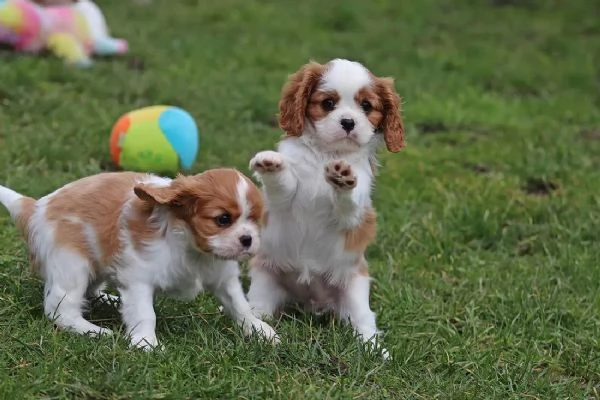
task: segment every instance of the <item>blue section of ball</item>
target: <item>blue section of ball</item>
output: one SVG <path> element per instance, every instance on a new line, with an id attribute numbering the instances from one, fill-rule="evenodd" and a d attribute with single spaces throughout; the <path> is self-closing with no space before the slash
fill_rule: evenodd
<path id="1" fill-rule="evenodd" d="M 186 169 L 190 169 L 195 161 L 199 148 L 199 137 L 196 123 L 189 113 L 177 107 L 171 107 L 162 112 L 159 118 L 159 126 L 179 157 L 182 167 Z"/>

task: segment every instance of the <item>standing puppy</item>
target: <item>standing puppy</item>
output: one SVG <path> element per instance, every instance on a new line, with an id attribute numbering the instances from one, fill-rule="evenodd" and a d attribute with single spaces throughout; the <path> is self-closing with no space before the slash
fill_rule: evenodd
<path id="1" fill-rule="evenodd" d="M 376 162 L 375 155 L 378 145 L 384 141 L 389 151 L 398 152 L 403 146 L 403 126 L 400 114 L 400 101 L 391 79 L 376 77 L 359 63 L 336 58 L 327 64 L 309 63 L 292 75 L 284 88 L 280 102 L 279 123 L 286 133 L 277 150 L 259 152 L 250 162 L 250 168 L 262 183 L 266 201 L 261 247 L 251 263 L 251 285 L 247 297 L 257 316 L 270 317 L 287 302 L 300 302 L 314 311 L 334 311 L 340 318 L 349 322 L 364 341 L 374 341 L 378 332 L 374 315 L 369 306 L 369 274 L 364 252 L 376 234 L 376 215 L 370 200 Z M 387 351 L 381 350 L 387 358 Z"/>
<path id="2" fill-rule="evenodd" d="M 0 201 L 8 210 L 28 243 L 31 266 L 45 280 L 44 299 L 44 312 L 59 328 L 82 334 L 111 334 L 110 330 L 95 325 L 83 318 L 81 310 L 89 297 L 99 297 L 105 300 L 113 297 L 102 292 L 105 282 L 114 285 L 120 294 L 122 316 L 132 345 L 150 350 L 158 344 L 155 332 L 156 319 L 153 304 L 154 292 L 163 292 L 190 301 L 204 288 L 214 293 L 220 300 L 225 310 L 243 329 L 247 336 L 256 331 L 270 339 L 277 340 L 273 329 L 253 315 L 239 280 L 238 258 L 254 254 L 259 245 L 259 221 L 263 206 L 260 191 L 250 180 L 234 169 L 213 169 L 194 176 L 179 176 L 173 180 L 152 175 L 129 172 L 103 173 L 75 181 L 36 201 L 0 185 Z"/>

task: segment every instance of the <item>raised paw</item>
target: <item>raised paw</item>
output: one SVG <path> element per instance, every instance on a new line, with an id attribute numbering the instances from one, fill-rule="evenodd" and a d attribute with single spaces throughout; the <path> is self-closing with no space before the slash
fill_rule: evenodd
<path id="1" fill-rule="evenodd" d="M 260 173 L 271 173 L 280 171 L 283 167 L 283 161 L 282 157 L 278 152 L 272 151 L 263 151 L 258 153 L 251 159 L 249 167 L 252 171 Z"/>
<path id="2" fill-rule="evenodd" d="M 353 172 L 351 166 L 343 160 L 335 160 L 325 165 L 325 178 L 333 187 L 339 190 L 351 190 L 357 186 L 357 178 Z"/>

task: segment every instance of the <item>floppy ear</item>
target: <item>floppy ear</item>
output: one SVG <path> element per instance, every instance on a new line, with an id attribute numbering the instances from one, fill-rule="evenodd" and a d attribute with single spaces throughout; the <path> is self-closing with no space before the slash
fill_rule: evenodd
<path id="1" fill-rule="evenodd" d="M 279 102 L 279 125 L 285 131 L 288 136 L 301 136 L 304 129 L 304 125 L 309 98 L 323 74 L 325 67 L 324 65 L 312 61 L 303 66 L 295 73 L 291 75 L 283 88 L 281 98 Z"/>
<path id="2" fill-rule="evenodd" d="M 135 186 L 134 191 L 135 195 L 142 200 L 149 203 L 163 205 L 170 204 L 176 201 L 181 194 L 180 191 L 170 186 L 164 187 L 158 187 L 150 184 L 146 184 L 142 183 Z"/>
<path id="3" fill-rule="evenodd" d="M 404 146 L 404 130 L 400 107 L 401 107 L 399 95 L 395 91 L 393 78 L 377 78 L 375 86 L 378 94 L 383 103 L 384 111 L 384 119 L 380 127 L 383 130 L 384 138 L 388 151 L 393 152 L 399 152 Z"/>

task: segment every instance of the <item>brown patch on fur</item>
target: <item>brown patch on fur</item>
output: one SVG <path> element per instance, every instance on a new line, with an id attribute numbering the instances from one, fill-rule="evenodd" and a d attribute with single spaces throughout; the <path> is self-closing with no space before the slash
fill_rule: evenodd
<path id="1" fill-rule="evenodd" d="M 266 226 L 268 224 L 269 218 L 269 214 L 268 210 L 265 209 L 265 210 L 262 216 L 261 224 L 264 226 Z"/>
<path id="2" fill-rule="evenodd" d="M 319 82 L 325 70 L 326 66 L 315 62 L 311 62 L 301 67 L 298 71 L 291 75 L 282 90 L 281 98 L 279 102 L 279 125 L 285 131 L 288 136 L 301 136 L 303 131 L 309 98 Z"/>
<path id="3" fill-rule="evenodd" d="M 227 168 L 209 170 L 195 176 L 186 176 L 180 175 L 167 187 L 159 187 L 144 183 L 137 185 L 134 189 L 135 194 L 144 202 L 152 207 L 159 206 L 167 206 L 170 210 L 175 219 L 187 224 L 193 234 L 196 246 L 200 249 L 208 252 L 212 250 L 209 245 L 209 237 L 219 234 L 226 230 L 231 226 L 221 226 L 217 224 L 216 218 L 225 213 L 229 213 L 233 225 L 241 215 L 242 211 L 237 199 L 237 187 L 239 179 L 245 179 L 248 184 L 246 198 L 251 208 L 249 218 L 259 224 L 263 210 L 262 196 L 256 185 L 249 179 L 235 169 Z M 131 226 L 140 239 L 156 234 L 143 225 Z M 141 209 L 140 220 L 148 216 L 148 210 Z"/>
<path id="4" fill-rule="evenodd" d="M 137 179 L 142 178 L 143 174 L 131 172 L 121 172 L 117 173 L 104 173 L 80 179 L 63 188 L 55 195 L 50 198 L 47 205 L 45 218 L 50 222 L 55 224 L 55 237 L 58 245 L 72 249 L 90 260 L 96 269 L 103 265 L 108 265 L 113 257 L 118 253 L 120 246 L 118 220 L 124 204 L 131 198 L 131 191 Z M 91 227 L 97 239 L 95 243 L 90 243 L 86 231 L 85 226 Z M 100 254 L 96 254 L 94 245 L 98 247 Z"/>
<path id="5" fill-rule="evenodd" d="M 339 94 L 335 91 L 328 91 L 316 90 L 310 97 L 306 112 L 306 114 L 311 121 L 317 121 L 326 117 L 331 111 L 325 110 L 323 107 L 322 102 L 330 98 L 336 105 L 339 102 L 340 98 Z"/>
<path id="6" fill-rule="evenodd" d="M 15 221 L 16 226 L 19 231 L 24 238 L 28 238 L 28 225 L 29 221 L 35 210 L 36 206 L 36 200 L 32 198 L 28 197 L 24 197 L 20 199 L 20 213 L 16 216 Z"/>
<path id="7" fill-rule="evenodd" d="M 362 221 L 359 226 L 351 230 L 346 231 L 345 236 L 345 244 L 344 246 L 345 250 L 355 252 L 364 252 L 369 244 L 376 238 L 376 211 L 370 207 L 365 213 Z"/>
<path id="8" fill-rule="evenodd" d="M 368 101 L 371 105 L 373 109 L 366 114 L 371 124 L 376 127 L 380 127 L 384 118 L 385 109 L 382 100 L 372 87 L 364 87 L 358 91 L 354 98 L 356 103 L 360 106 L 363 101 Z"/>
<path id="9" fill-rule="evenodd" d="M 383 114 L 384 118 L 379 127 L 383 130 L 384 138 L 387 148 L 391 152 L 399 152 L 404 146 L 404 129 L 401 114 L 400 96 L 396 93 L 394 86 L 394 80 L 391 78 L 381 78 L 373 76 L 374 82 L 373 87 L 378 96 L 381 100 L 383 107 Z"/>
<path id="10" fill-rule="evenodd" d="M 28 226 L 30 219 L 34 212 L 36 207 L 36 200 L 30 197 L 23 197 L 20 201 L 20 212 L 15 218 L 15 224 L 22 236 L 26 241 L 28 245 L 30 244 Z M 37 258 L 31 250 L 32 246 L 28 246 L 29 254 L 29 266 L 32 274 L 37 274 L 39 265 L 37 261 Z"/>

